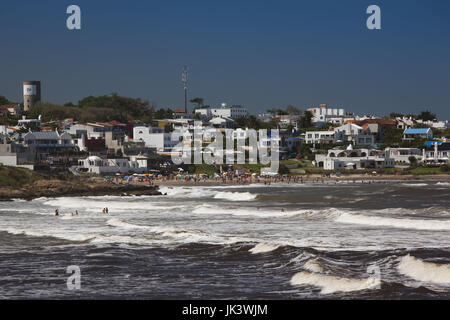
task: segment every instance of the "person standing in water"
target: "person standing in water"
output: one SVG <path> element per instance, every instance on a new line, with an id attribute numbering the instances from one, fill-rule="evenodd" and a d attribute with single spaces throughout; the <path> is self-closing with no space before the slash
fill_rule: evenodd
<path id="1" fill-rule="evenodd" d="M 108 214 L 109 210 L 108 211 L 108 207 L 105 208 L 105 213 Z"/>
<path id="2" fill-rule="evenodd" d="M 55 216 L 59 216 L 59 212 L 57 208 L 55 211 Z"/>

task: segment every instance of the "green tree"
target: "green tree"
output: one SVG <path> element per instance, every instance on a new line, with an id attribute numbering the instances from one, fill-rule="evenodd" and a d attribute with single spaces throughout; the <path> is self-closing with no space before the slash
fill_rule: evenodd
<path id="1" fill-rule="evenodd" d="M 431 111 L 425 110 L 427 111 L 422 111 L 417 117 L 417 119 L 420 119 L 424 121 L 432 121 L 436 119 L 437 118 L 435 114 L 431 113 Z"/>
<path id="2" fill-rule="evenodd" d="M 404 116 L 403 114 L 399 113 L 392 112 L 391 114 L 390 112 L 389 118 L 394 119 L 398 117 L 401 118 Z"/>
<path id="3" fill-rule="evenodd" d="M 197 97 L 190 100 L 191 103 L 195 103 L 197 106 L 197 108 L 199 108 L 203 106 L 204 100 L 203 98 Z"/>
<path id="4" fill-rule="evenodd" d="M 306 111 L 302 117 L 300 118 L 299 123 L 299 127 L 302 128 L 308 128 L 313 127 L 312 120 L 313 115 L 312 114 L 310 111 Z"/>
<path id="5" fill-rule="evenodd" d="M 288 105 L 286 108 L 286 112 L 290 115 L 300 115 L 301 113 L 301 111 L 299 109 L 292 105 Z"/>
<path id="6" fill-rule="evenodd" d="M 6 97 L 2 96 L 0 96 L 0 105 L 2 105 L 11 104 L 11 103 Z"/>
<path id="7" fill-rule="evenodd" d="M 410 163 L 411 166 L 415 166 L 417 163 L 417 158 L 414 156 L 410 156 L 408 159 Z"/>

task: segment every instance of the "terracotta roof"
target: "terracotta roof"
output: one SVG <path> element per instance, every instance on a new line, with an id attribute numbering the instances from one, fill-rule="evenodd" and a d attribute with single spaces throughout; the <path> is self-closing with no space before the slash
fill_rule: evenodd
<path id="1" fill-rule="evenodd" d="M 356 124 L 360 126 L 362 126 L 366 124 L 375 124 L 395 126 L 396 125 L 396 121 L 392 120 L 380 119 L 367 119 L 363 120 L 359 120 L 355 121 L 349 120 Z"/>
<path id="2" fill-rule="evenodd" d="M 174 113 L 185 113 L 185 111 L 180 109 L 176 109 L 178 110 L 174 110 Z"/>
<path id="3" fill-rule="evenodd" d="M 18 107 L 18 104 L 8 104 L 4 105 L 0 105 L 0 109 L 4 109 Z"/>

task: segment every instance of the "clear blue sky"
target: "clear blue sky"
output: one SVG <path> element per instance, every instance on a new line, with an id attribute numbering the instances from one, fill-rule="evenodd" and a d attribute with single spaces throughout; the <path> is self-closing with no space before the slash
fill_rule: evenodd
<path id="1" fill-rule="evenodd" d="M 393 111 L 416 113 L 428 107 L 442 119 L 450 119 L 450 0 L 397 0 L 393 1 L 337 0 L 294 1 L 272 0 L 111 1 L 62 1 L 1 0 L 0 5 L 0 94 L 12 100 L 22 101 L 21 81 L 26 80 L 41 80 L 43 100 L 57 103 L 76 102 L 87 95 L 101 95 L 116 92 L 123 95 L 148 99 L 156 102 L 158 107 L 182 107 L 184 98 L 181 77 L 183 65 L 188 65 L 190 70 L 189 97 L 204 97 L 206 104 L 217 105 L 223 102 L 247 106 L 251 112 L 261 112 L 272 107 L 283 107 L 289 104 L 302 108 L 324 103 L 358 113 L 387 114 Z M 66 27 L 66 7 L 71 4 L 80 5 L 82 12 L 82 31 L 69 31 Z M 380 5 L 382 12 L 382 30 L 369 31 L 366 27 L 366 8 L 372 4 Z"/>

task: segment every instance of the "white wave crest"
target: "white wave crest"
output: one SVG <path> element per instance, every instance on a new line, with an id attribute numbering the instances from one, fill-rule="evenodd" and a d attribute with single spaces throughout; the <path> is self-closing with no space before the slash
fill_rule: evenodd
<path id="1" fill-rule="evenodd" d="M 57 238 L 65 240 L 74 241 L 86 241 L 95 237 L 91 235 L 84 235 L 76 233 L 63 232 L 51 231 L 43 231 L 34 229 L 26 228 L 22 228 L 8 227 L 6 228 L 1 228 L 0 230 L 16 235 L 24 235 L 38 237 L 50 237 Z"/>
<path id="2" fill-rule="evenodd" d="M 346 212 L 342 212 L 334 221 L 341 223 L 354 224 L 376 226 L 381 226 L 399 228 L 421 230 L 450 230 L 450 221 L 433 220 L 415 219 L 408 219 L 390 218 L 375 216 L 371 216 L 359 215 Z"/>
<path id="3" fill-rule="evenodd" d="M 337 292 L 348 292 L 372 289 L 378 288 L 380 284 L 380 279 L 376 278 L 358 279 L 351 279 L 315 273 L 307 272 L 299 272 L 292 277 L 291 281 L 291 285 L 295 286 L 302 285 L 310 285 L 315 286 L 321 288 L 321 294 L 331 294 Z"/>
<path id="4" fill-rule="evenodd" d="M 231 201 L 250 201 L 256 199 L 257 195 L 249 193 L 250 192 L 217 192 L 214 196 L 215 199 L 223 199 Z"/>
<path id="5" fill-rule="evenodd" d="M 195 207 L 192 213 L 197 214 L 226 214 L 240 216 L 253 216 L 265 218 L 270 218 L 274 217 L 283 218 L 288 218 L 297 216 L 312 217 L 320 216 L 322 218 L 334 217 L 337 211 L 332 209 L 328 210 L 293 210 L 289 211 L 282 208 L 278 209 L 273 208 L 243 207 L 238 208 L 236 207 L 223 207 L 212 205 L 207 204 L 203 204 Z"/>
<path id="6" fill-rule="evenodd" d="M 426 282 L 441 284 L 450 284 L 450 265 L 446 264 L 438 264 L 429 262 L 425 262 L 413 256 L 407 255 L 402 258 L 397 268 L 400 273 L 419 281 Z"/>
<path id="7" fill-rule="evenodd" d="M 428 184 L 426 183 L 402 183 L 402 185 L 412 187 L 417 187 L 428 186 Z"/>
<path id="8" fill-rule="evenodd" d="M 259 243 L 254 247 L 249 250 L 252 254 L 263 253 L 270 252 L 275 250 L 280 247 L 278 245 L 266 243 Z"/>

